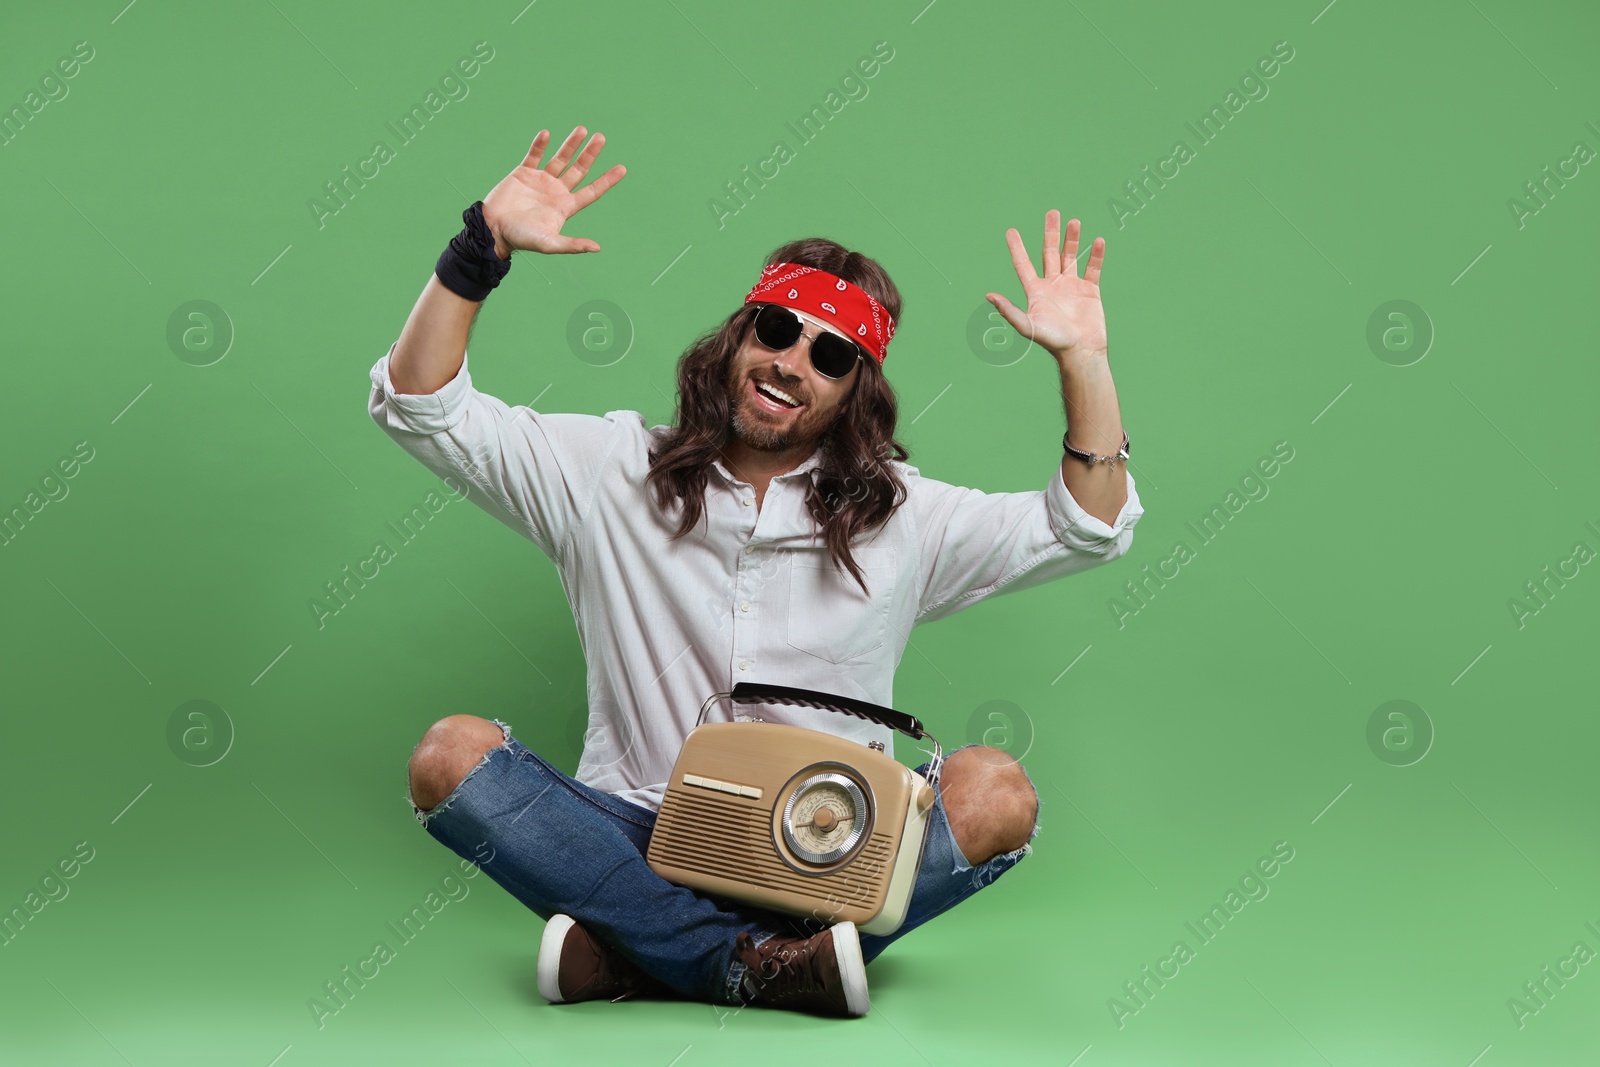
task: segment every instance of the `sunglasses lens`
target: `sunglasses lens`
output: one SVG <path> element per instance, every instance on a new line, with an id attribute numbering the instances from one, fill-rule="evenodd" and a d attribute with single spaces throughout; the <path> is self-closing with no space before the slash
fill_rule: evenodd
<path id="1" fill-rule="evenodd" d="M 818 372 L 832 379 L 843 378 L 848 374 L 858 358 L 858 350 L 855 344 L 845 340 L 832 333 L 823 333 L 813 340 L 810 353 L 813 365 Z"/>
<path id="2" fill-rule="evenodd" d="M 771 349 L 780 351 L 792 347 L 802 335 L 804 324 L 797 314 L 780 305 L 763 305 L 757 314 L 754 323 L 754 332 L 761 344 Z M 821 374 L 832 379 L 838 379 L 847 376 L 860 355 L 860 346 L 831 332 L 822 332 L 815 337 L 810 348 L 810 357 L 814 368 Z"/>
<path id="3" fill-rule="evenodd" d="M 766 347 L 776 350 L 785 350 L 797 342 L 802 332 L 802 323 L 798 316 L 778 306 L 765 304 L 758 312 L 755 319 L 754 328 L 757 339 Z"/>

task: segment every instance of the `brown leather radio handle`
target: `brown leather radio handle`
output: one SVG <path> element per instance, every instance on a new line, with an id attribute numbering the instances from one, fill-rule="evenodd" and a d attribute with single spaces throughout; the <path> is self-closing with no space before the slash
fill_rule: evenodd
<path id="1" fill-rule="evenodd" d="M 729 698 L 733 703 L 775 703 L 806 706 L 835 711 L 876 722 L 919 740 L 928 737 L 919 720 L 909 714 L 861 700 L 807 689 L 763 683 L 743 682 L 734 685 Z"/>

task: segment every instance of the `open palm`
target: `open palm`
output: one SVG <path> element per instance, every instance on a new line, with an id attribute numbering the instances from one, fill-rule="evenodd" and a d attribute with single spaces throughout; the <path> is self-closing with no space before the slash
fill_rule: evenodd
<path id="1" fill-rule="evenodd" d="M 1036 273 L 1018 230 L 1010 228 L 1006 234 L 1015 268 L 1027 299 L 1027 311 L 1020 310 L 1003 295 L 991 292 L 985 295 L 1004 318 L 1019 332 L 1059 358 L 1075 353 L 1096 352 L 1105 354 L 1107 344 L 1104 311 L 1099 292 L 1100 269 L 1104 257 L 1105 239 L 1095 237 L 1084 276 L 1077 275 L 1077 257 L 1081 225 L 1078 219 L 1069 220 L 1064 250 L 1061 246 L 1060 212 L 1053 208 L 1046 213 L 1043 255 L 1043 277 Z"/>
<path id="2" fill-rule="evenodd" d="M 626 175 L 626 168 L 619 164 L 575 192 L 604 145 L 604 134 L 597 133 L 574 161 L 573 157 L 588 131 L 581 125 L 572 131 L 549 162 L 541 166 L 541 158 L 550 138 L 547 130 L 540 130 L 522 163 L 494 187 L 483 203 L 484 220 L 495 237 L 495 253 L 505 260 L 517 249 L 557 254 L 601 251 L 598 243 L 590 239 L 562 235 L 562 229 L 570 217 L 599 198 Z"/>

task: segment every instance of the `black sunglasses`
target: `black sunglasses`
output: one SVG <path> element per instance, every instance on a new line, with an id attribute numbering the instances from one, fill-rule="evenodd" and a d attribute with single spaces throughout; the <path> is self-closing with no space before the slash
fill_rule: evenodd
<path id="1" fill-rule="evenodd" d="M 812 365 L 818 373 L 828 378 L 837 380 L 847 376 L 857 360 L 866 358 L 865 350 L 859 344 L 824 329 L 811 341 L 809 352 Z M 806 323 L 794 310 L 783 305 L 761 304 L 754 319 L 754 333 L 762 345 L 781 352 L 795 345 L 803 334 Z"/>

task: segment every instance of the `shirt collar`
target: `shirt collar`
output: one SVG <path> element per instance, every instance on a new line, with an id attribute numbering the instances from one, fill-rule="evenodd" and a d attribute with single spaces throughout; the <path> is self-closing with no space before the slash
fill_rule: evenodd
<path id="1" fill-rule="evenodd" d="M 788 472 L 775 476 L 773 480 L 802 477 L 813 468 L 818 467 L 821 463 L 821 449 L 818 448 L 795 468 Z M 733 476 L 728 469 L 720 459 L 713 459 L 713 468 L 729 483 L 736 483 L 743 480 Z"/>

